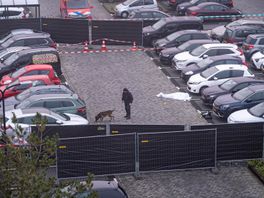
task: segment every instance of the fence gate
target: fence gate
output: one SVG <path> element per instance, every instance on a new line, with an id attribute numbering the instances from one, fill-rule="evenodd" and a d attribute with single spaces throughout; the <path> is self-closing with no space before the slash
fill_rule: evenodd
<path id="1" fill-rule="evenodd" d="M 209 130 L 185 131 L 181 132 L 153 133 L 138 134 L 139 146 L 139 171 L 154 171 L 167 170 L 178 169 L 201 168 L 210 168 L 215 167 L 216 163 L 216 129 L 211 129 Z"/>
<path id="2" fill-rule="evenodd" d="M 104 175 L 135 172 L 135 146 L 136 134 L 128 134 L 126 135 L 104 136 L 99 136 L 80 138 L 74 138 L 60 139 L 59 144 L 57 151 L 57 176 L 59 179 L 68 178 L 72 178 L 83 177 L 87 176 L 87 172 L 93 173 L 95 175 Z"/>

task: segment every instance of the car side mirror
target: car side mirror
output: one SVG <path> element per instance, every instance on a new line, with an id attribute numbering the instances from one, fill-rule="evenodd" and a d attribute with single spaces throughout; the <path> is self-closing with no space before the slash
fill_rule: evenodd
<path id="1" fill-rule="evenodd" d="M 213 78 L 214 80 L 218 80 L 218 79 L 215 75 Z"/>
<path id="2" fill-rule="evenodd" d="M 246 102 L 249 103 L 253 101 L 251 99 L 247 99 Z"/>
<path id="3" fill-rule="evenodd" d="M 201 57 L 204 59 L 208 58 L 208 56 L 209 55 L 205 54 Z"/>
<path id="4" fill-rule="evenodd" d="M 56 120 L 56 123 L 60 125 L 62 124 L 62 121 L 58 120 Z"/>

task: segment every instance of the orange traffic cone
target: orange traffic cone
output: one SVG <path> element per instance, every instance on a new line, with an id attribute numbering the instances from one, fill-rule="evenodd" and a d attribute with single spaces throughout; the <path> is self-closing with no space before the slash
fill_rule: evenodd
<path id="1" fill-rule="evenodd" d="M 101 49 L 102 53 L 103 52 L 107 51 L 106 45 L 104 39 L 102 42 Z"/>
<path id="2" fill-rule="evenodd" d="M 138 49 L 136 45 L 136 42 L 134 40 L 133 44 L 133 48 L 132 46 L 131 51 L 137 51 Z"/>
<path id="3" fill-rule="evenodd" d="M 86 40 L 84 43 L 84 47 L 83 52 L 85 53 L 89 52 L 88 43 Z"/>

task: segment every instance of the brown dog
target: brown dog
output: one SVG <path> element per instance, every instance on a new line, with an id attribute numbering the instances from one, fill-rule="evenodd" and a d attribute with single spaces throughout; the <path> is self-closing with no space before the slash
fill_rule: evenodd
<path id="1" fill-rule="evenodd" d="M 108 116 L 112 122 L 113 118 L 114 120 L 114 116 L 112 114 L 114 110 L 109 110 L 107 111 L 101 112 L 95 116 L 95 122 L 99 121 L 97 120 L 103 121 L 104 118 Z"/>

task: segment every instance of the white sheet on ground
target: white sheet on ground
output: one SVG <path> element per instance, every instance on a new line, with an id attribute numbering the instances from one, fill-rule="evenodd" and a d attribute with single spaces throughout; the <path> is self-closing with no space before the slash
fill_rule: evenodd
<path id="1" fill-rule="evenodd" d="M 184 92 L 178 92 L 167 94 L 165 94 L 161 92 L 161 93 L 158 94 L 157 97 L 164 98 L 173 99 L 177 100 L 190 101 L 191 98 L 189 94 Z"/>

